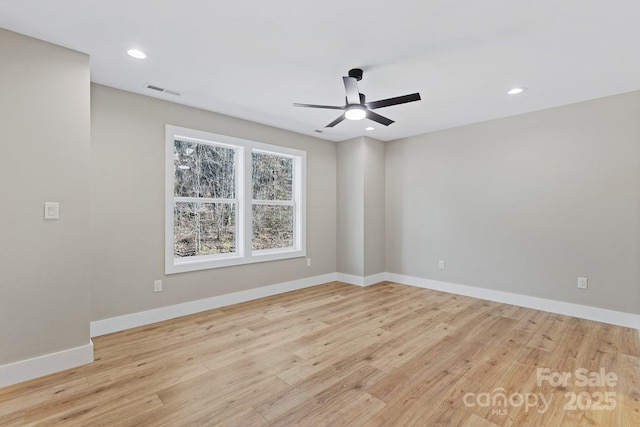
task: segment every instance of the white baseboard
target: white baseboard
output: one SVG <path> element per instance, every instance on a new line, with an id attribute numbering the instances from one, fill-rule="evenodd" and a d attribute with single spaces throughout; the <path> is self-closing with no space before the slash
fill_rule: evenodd
<path id="1" fill-rule="evenodd" d="M 364 286 L 369 286 L 382 282 L 386 280 L 386 273 L 381 273 L 369 276 L 368 276 L 364 278 L 364 282 L 365 282 Z"/>
<path id="2" fill-rule="evenodd" d="M 336 273 L 321 275 L 238 292 L 169 306 L 91 322 L 90 328 L 92 337 L 103 335 L 166 320 L 243 302 L 318 285 L 338 280 Z"/>
<path id="3" fill-rule="evenodd" d="M 402 284 L 467 296 L 534 309 L 544 311 L 590 320 L 637 329 L 640 329 L 640 315 L 593 307 L 530 296 L 470 286 L 432 280 L 390 273 L 385 273 L 386 280 Z"/>
<path id="4" fill-rule="evenodd" d="M 3 387 L 47 375 L 93 362 L 93 344 L 90 339 L 90 344 L 49 354 L 0 366 L 0 387 Z"/>
<path id="5" fill-rule="evenodd" d="M 632 328 L 640 330 L 640 315 L 518 294 L 391 273 L 383 273 L 365 277 L 356 276 L 340 273 L 331 273 L 322 275 L 238 292 L 117 317 L 91 322 L 91 336 L 97 336 L 230 305 L 335 281 L 339 281 L 358 286 L 368 286 L 384 281 L 390 281 L 402 284 L 467 296 L 601 322 Z M 0 388 L 93 362 L 93 342 L 86 345 L 0 366 Z"/>
<path id="6" fill-rule="evenodd" d="M 150 310 L 91 322 L 91 337 L 98 336 L 217 308 L 335 281 L 339 281 L 358 286 L 368 286 L 384 281 L 391 281 L 403 284 L 483 299 L 587 319 L 617 325 L 640 329 L 640 315 L 622 312 L 529 296 L 420 278 L 392 273 L 382 273 L 365 277 L 339 273 L 332 273 L 253 289 Z"/>
<path id="7" fill-rule="evenodd" d="M 337 273 L 337 280 L 345 283 L 359 286 L 363 287 L 372 285 L 386 280 L 386 273 L 381 273 L 365 277 L 346 274 L 344 273 Z"/>

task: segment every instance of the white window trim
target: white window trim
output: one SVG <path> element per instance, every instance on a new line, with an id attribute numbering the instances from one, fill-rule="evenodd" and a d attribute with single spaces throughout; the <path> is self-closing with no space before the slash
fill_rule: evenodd
<path id="1" fill-rule="evenodd" d="M 306 152 L 286 147 L 277 146 L 258 142 L 170 125 L 166 125 L 165 136 L 165 273 L 170 274 L 232 266 L 260 262 L 273 261 L 306 256 Z M 237 149 L 236 163 L 236 199 L 220 201 L 236 203 L 236 233 L 237 239 L 236 252 L 231 254 L 221 254 L 213 256 L 200 256 L 178 259 L 174 257 L 174 172 L 174 139 L 183 139 L 201 143 L 213 143 L 217 145 Z M 252 166 L 252 151 L 294 158 L 294 200 L 290 202 L 286 201 L 253 201 Z M 251 210 L 254 203 L 293 205 L 295 202 L 294 233 L 294 247 L 252 251 L 252 221 Z M 197 201 L 208 201 L 208 199 L 198 199 Z"/>

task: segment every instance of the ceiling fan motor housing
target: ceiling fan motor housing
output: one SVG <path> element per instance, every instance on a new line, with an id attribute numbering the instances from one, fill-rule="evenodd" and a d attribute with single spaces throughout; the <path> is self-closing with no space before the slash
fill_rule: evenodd
<path id="1" fill-rule="evenodd" d="M 349 70 L 348 75 L 350 77 L 356 78 L 357 81 L 360 81 L 362 79 L 363 75 L 363 70 L 358 68 L 354 68 L 354 69 Z"/>

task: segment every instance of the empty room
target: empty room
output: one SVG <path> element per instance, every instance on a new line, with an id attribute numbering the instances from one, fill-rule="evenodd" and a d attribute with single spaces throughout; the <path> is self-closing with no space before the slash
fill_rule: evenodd
<path id="1" fill-rule="evenodd" d="M 3 196 L 0 226 L 0 426 L 500 426 L 640 426 L 640 58 L 638 52 L 640 4 L 630 0 L 512 1 L 247 1 L 3 0 L 0 4 L 0 187 Z"/>

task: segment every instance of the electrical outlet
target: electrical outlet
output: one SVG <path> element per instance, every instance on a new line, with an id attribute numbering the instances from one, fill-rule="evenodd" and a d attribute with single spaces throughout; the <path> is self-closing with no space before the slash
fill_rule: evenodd
<path id="1" fill-rule="evenodd" d="M 44 219 L 47 220 L 55 220 L 59 219 L 59 211 L 60 207 L 58 202 L 45 202 L 44 207 Z"/>
<path id="2" fill-rule="evenodd" d="M 588 287 L 588 279 L 585 277 L 578 277 L 578 282 L 577 287 L 580 289 L 587 289 Z"/>
<path id="3" fill-rule="evenodd" d="M 155 280 L 154 283 L 154 292 L 161 292 L 162 290 L 162 280 Z"/>
<path id="4" fill-rule="evenodd" d="M 306 264 L 308 267 L 311 266 L 311 258 L 307 258 L 306 260 Z"/>
<path id="5" fill-rule="evenodd" d="M 440 270 L 441 269 L 445 269 L 445 261 L 443 260 L 439 260 L 438 265 Z"/>

